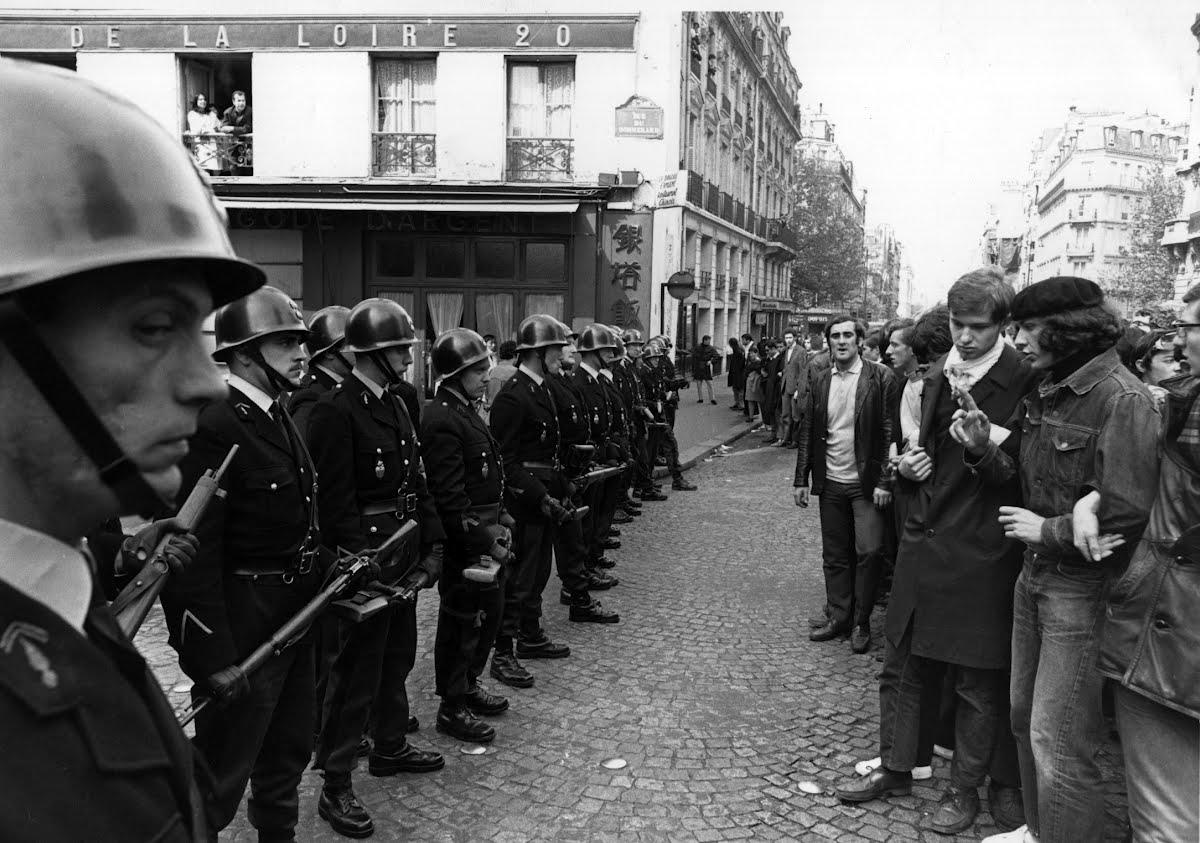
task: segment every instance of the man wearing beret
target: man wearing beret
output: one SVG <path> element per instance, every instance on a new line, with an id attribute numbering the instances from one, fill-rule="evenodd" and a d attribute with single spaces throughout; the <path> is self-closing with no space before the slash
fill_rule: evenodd
<path id="1" fill-rule="evenodd" d="M 967 395 L 950 433 L 969 451 L 964 459 L 986 484 L 996 484 L 1018 475 L 1024 507 L 1000 506 L 998 515 L 1007 536 L 1025 543 L 1023 566 L 1015 586 L 1011 686 L 1011 718 L 1018 749 L 1027 827 L 992 839 L 1048 843 L 1103 839 L 1104 805 L 1096 753 L 1101 739 L 1101 677 L 1096 668 L 1099 638 L 1110 581 L 1127 564 L 1129 552 L 1146 525 L 1158 473 L 1158 413 L 1146 388 L 1121 364 L 1115 345 L 1122 327 L 1096 284 L 1083 278 L 1056 277 L 1033 284 L 1016 295 L 1011 312 L 1033 366 L 1043 378 L 1021 403 L 1005 431 L 993 431 L 987 417 Z M 1100 493 L 1099 532 L 1112 553 L 1100 563 L 1084 557 L 1073 543 L 1073 504 L 1094 491 Z"/>

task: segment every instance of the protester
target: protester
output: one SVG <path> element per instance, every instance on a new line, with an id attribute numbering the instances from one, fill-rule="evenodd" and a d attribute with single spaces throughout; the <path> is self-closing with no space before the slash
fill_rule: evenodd
<path id="1" fill-rule="evenodd" d="M 746 366 L 746 386 L 743 406 L 746 420 L 750 421 L 760 414 L 764 391 L 763 393 L 762 359 L 759 354 L 758 346 L 752 345 L 747 347 Z"/>
<path id="2" fill-rule="evenodd" d="M 737 411 L 744 411 L 746 379 L 746 355 L 737 338 L 731 337 L 728 341 L 730 352 L 727 380 L 727 384 L 733 392 L 734 402 L 730 409 Z"/>
<path id="3" fill-rule="evenodd" d="M 692 374 L 696 384 L 698 399 L 698 403 L 704 403 L 704 392 L 706 388 L 709 402 L 714 405 L 718 402 L 714 398 L 712 383 L 715 365 L 721 356 L 711 344 L 711 336 L 706 335 L 702 337 L 700 346 L 695 349 L 692 358 Z"/>
<path id="4" fill-rule="evenodd" d="M 784 349 L 777 362 L 780 384 L 780 409 L 777 433 L 778 444 L 787 448 L 796 448 L 795 436 L 799 418 L 803 387 L 805 383 L 804 373 L 807 365 L 807 352 L 795 342 L 795 332 L 789 330 L 784 333 Z"/>
<path id="5" fill-rule="evenodd" d="M 1041 380 L 1021 404 L 1010 428 L 993 430 L 988 415 L 964 399 L 964 415 L 951 426 L 951 435 L 971 453 L 966 461 L 991 486 L 1019 476 L 1023 506 L 1002 506 L 998 515 L 1006 536 L 1026 544 L 1023 567 L 1015 585 L 1011 685 L 1012 725 L 1016 737 L 1027 826 L 1012 833 L 1011 840 L 1071 841 L 1103 839 L 1104 811 L 1097 752 L 1101 737 L 1101 676 L 1095 667 L 1105 600 L 1114 573 L 1128 562 L 1128 550 L 1119 547 L 1102 566 L 1087 560 L 1074 546 L 1072 515 L 1074 504 L 1090 492 L 1098 492 L 1103 503 L 1098 518 L 1101 533 L 1135 542 L 1145 526 L 1157 478 L 1158 414 L 1146 389 L 1121 364 L 1114 346 L 1122 328 L 1096 283 L 1075 277 L 1055 277 L 1024 288 L 1013 301 L 1012 318 L 1021 326 L 1017 344 L 1024 343 Z"/>

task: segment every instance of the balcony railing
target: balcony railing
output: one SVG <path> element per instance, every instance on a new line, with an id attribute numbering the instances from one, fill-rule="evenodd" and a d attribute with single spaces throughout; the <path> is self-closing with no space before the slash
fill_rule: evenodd
<path id="1" fill-rule="evenodd" d="M 373 157 L 372 174 L 378 176 L 436 175 L 436 134 L 374 132 L 373 137 Z"/>
<path id="2" fill-rule="evenodd" d="M 739 290 L 739 276 L 735 275 L 730 275 L 728 279 L 728 291 L 731 296 L 736 296 Z"/>
<path id="3" fill-rule="evenodd" d="M 726 289 L 726 275 L 722 273 L 717 273 L 715 276 L 715 292 L 720 293 Z"/>
<path id="4" fill-rule="evenodd" d="M 733 197 L 729 194 L 724 192 L 720 192 L 720 207 L 719 216 L 727 222 L 733 222 L 733 215 L 734 207 Z"/>
<path id="5" fill-rule="evenodd" d="M 793 252 L 797 252 L 799 248 L 799 242 L 795 233 L 789 228 L 784 220 L 780 219 L 773 219 L 768 221 L 766 238 L 769 242 L 778 243 Z"/>
<path id="6" fill-rule="evenodd" d="M 757 219 L 757 215 L 747 207 L 745 222 L 743 229 L 750 233 L 754 233 L 756 229 Z"/>
<path id="7" fill-rule="evenodd" d="M 1095 244 L 1087 245 L 1078 245 L 1068 246 L 1066 250 L 1068 258 L 1089 258 L 1095 255 Z"/>
<path id="8" fill-rule="evenodd" d="M 197 133 L 185 132 L 182 136 L 184 143 L 200 168 L 213 175 L 251 175 L 253 171 L 253 133 L 237 135 L 225 133 Z"/>
<path id="9" fill-rule="evenodd" d="M 710 295 L 712 287 L 712 274 L 711 270 L 703 270 L 699 273 L 700 277 L 700 281 L 699 290 L 700 294 L 706 296 Z"/>
<path id="10" fill-rule="evenodd" d="M 693 171 L 688 170 L 687 173 L 687 201 L 698 207 L 703 207 L 704 191 L 704 181 L 701 175 Z"/>
<path id="11" fill-rule="evenodd" d="M 719 192 L 716 186 L 706 181 L 705 184 L 705 199 L 704 206 L 705 210 L 715 215 L 719 215 L 720 211 L 720 203 Z"/>
<path id="12" fill-rule="evenodd" d="M 733 216 L 732 223 L 739 228 L 745 228 L 745 214 L 746 210 L 744 204 L 739 201 L 734 201 Z"/>
<path id="13" fill-rule="evenodd" d="M 511 181 L 544 180 L 569 180 L 573 173 L 573 138 L 507 138 L 506 178 Z"/>

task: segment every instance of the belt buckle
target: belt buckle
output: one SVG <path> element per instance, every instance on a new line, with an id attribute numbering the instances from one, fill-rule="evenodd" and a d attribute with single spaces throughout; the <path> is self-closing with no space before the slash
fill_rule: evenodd
<path id="1" fill-rule="evenodd" d="M 313 570 L 314 561 L 318 554 L 317 548 L 309 548 L 301 551 L 297 573 L 302 576 L 306 575 Z"/>
<path id="2" fill-rule="evenodd" d="M 282 582 L 286 585 L 290 585 L 294 582 L 295 576 L 295 572 L 289 571 L 282 574 L 281 577 Z"/>
<path id="3" fill-rule="evenodd" d="M 417 509 L 417 497 L 415 493 L 407 493 L 402 497 L 403 507 L 402 518 L 415 513 Z"/>

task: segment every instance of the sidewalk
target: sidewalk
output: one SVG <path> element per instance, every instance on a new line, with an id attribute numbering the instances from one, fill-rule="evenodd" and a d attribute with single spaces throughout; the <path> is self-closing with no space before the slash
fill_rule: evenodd
<path id="1" fill-rule="evenodd" d="M 758 420 L 746 424 L 743 413 L 729 409 L 733 403 L 732 390 L 726 386 L 723 377 L 714 381 L 714 393 L 717 403 L 697 403 L 695 386 L 681 393 L 675 424 L 675 432 L 680 451 L 680 463 L 684 470 L 690 469 L 722 445 L 730 443 L 742 437 L 759 425 Z M 669 476 L 669 470 L 660 466 L 655 471 L 656 478 Z"/>

